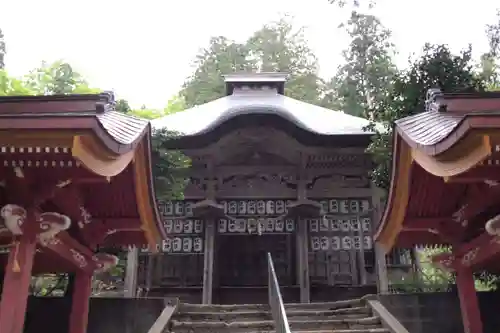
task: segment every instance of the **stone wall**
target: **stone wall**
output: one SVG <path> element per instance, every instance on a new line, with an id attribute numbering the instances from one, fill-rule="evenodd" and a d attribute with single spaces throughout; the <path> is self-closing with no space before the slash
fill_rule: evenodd
<path id="1" fill-rule="evenodd" d="M 442 293 L 423 293 L 379 295 L 379 298 L 386 308 L 408 329 L 410 333 L 460 333 L 464 332 L 461 316 L 458 295 L 454 292 Z M 484 333 L 498 333 L 498 327 L 500 327 L 500 317 L 497 312 L 500 307 L 500 292 L 497 291 L 493 292 L 479 292 L 478 295 L 484 328 Z"/>
<path id="2" fill-rule="evenodd" d="M 137 299 L 115 298 L 92 298 L 90 302 L 90 311 L 89 318 L 88 333 L 146 333 L 153 324 L 164 308 L 164 299 Z M 56 333 L 67 333 L 70 305 L 67 299 L 59 298 L 39 298 L 33 297 L 29 299 L 25 328 L 25 333 L 38 333 L 41 329 L 45 332 Z"/>

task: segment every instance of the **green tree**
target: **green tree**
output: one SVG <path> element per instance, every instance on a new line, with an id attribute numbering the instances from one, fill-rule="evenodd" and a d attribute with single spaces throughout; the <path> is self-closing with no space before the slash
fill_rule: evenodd
<path id="1" fill-rule="evenodd" d="M 378 101 L 383 100 L 390 89 L 392 78 L 396 72 L 396 67 L 393 62 L 394 46 L 390 41 L 391 32 L 384 27 L 378 18 L 372 15 L 363 14 L 353 11 L 345 26 L 346 32 L 351 41 L 347 49 L 343 51 L 344 64 L 339 67 L 336 76 L 329 82 L 327 91 L 324 98 L 327 104 L 333 105 L 349 114 L 373 119 L 372 113 Z"/>
<path id="2" fill-rule="evenodd" d="M 244 44 L 236 43 L 224 37 L 215 37 L 210 40 L 209 46 L 198 54 L 194 63 L 194 72 L 183 85 L 180 95 L 185 101 L 187 107 L 191 107 L 208 102 L 225 95 L 225 88 L 222 75 L 242 71 L 273 71 L 281 71 L 290 73 L 290 77 L 286 87 L 286 95 L 305 101 L 318 104 L 323 91 L 323 83 L 317 75 L 318 66 L 316 58 L 305 41 L 303 28 L 297 29 L 293 26 L 291 20 L 285 18 L 265 25 L 251 36 Z"/>
<path id="3" fill-rule="evenodd" d="M 500 67 L 499 63 L 500 57 L 500 10 L 499 10 L 496 17 L 497 21 L 496 23 L 486 25 L 486 35 L 488 40 L 489 46 L 489 51 L 481 56 L 479 69 L 482 79 L 486 82 L 488 89 L 495 90 L 500 89 Z"/>
<path id="4" fill-rule="evenodd" d="M 317 104 L 323 91 L 323 83 L 317 75 L 318 69 L 318 62 L 316 57 L 308 45 L 307 41 L 304 34 L 305 31 L 303 27 L 295 28 L 291 20 L 287 18 L 280 18 L 282 19 L 267 24 L 253 34 L 247 41 L 246 46 L 249 51 L 249 55 L 248 59 L 252 65 L 257 66 L 257 70 L 263 72 L 286 72 L 290 75 L 286 86 L 285 95 L 307 102 Z"/>
<path id="5" fill-rule="evenodd" d="M 187 107 L 203 104 L 220 97 L 224 96 L 225 92 L 224 82 L 221 75 L 241 71 L 251 71 L 256 67 L 247 60 L 248 49 L 246 45 L 240 44 L 230 40 L 222 36 L 211 38 L 208 47 L 200 51 L 193 64 L 194 70 L 193 74 L 186 80 L 180 93 L 180 95 L 185 101 Z"/>
<path id="6" fill-rule="evenodd" d="M 116 111 L 124 113 L 128 113 L 132 110 L 127 100 L 123 99 L 118 99 L 116 102 L 115 109 Z"/>
<path id="7" fill-rule="evenodd" d="M 26 86 L 22 80 L 9 76 L 5 70 L 0 69 L 0 96 L 29 95 L 33 95 L 34 92 Z"/>
<path id="8" fill-rule="evenodd" d="M 162 200 L 182 199 L 184 187 L 187 183 L 186 172 L 192 162 L 182 152 L 173 150 L 166 148 L 166 142 L 176 137 L 178 133 L 172 132 L 166 129 L 153 130 L 152 141 L 152 156 L 153 174 L 155 181 L 156 198 Z M 181 111 L 186 108 L 184 99 L 179 96 L 173 96 L 168 102 L 166 107 L 162 110 L 149 109 L 145 108 L 129 111 L 129 114 L 142 118 L 149 119 L 154 119 Z"/>
<path id="9" fill-rule="evenodd" d="M 130 110 L 127 114 L 133 115 L 137 117 L 150 120 L 158 118 L 164 116 L 163 110 L 156 109 L 143 108 L 139 109 Z"/>
<path id="10" fill-rule="evenodd" d="M 174 96 L 168 100 L 166 107 L 164 109 L 164 115 L 168 115 L 182 111 L 186 109 L 187 108 L 186 103 L 186 101 L 181 96 L 177 95 Z"/>
<path id="11" fill-rule="evenodd" d="M 76 94 L 97 93 L 101 91 L 99 89 L 91 88 L 87 82 L 80 73 L 76 72 L 70 64 L 69 64 L 60 60 L 53 63 L 42 62 L 41 66 L 31 71 L 25 78 L 26 85 L 38 95 L 63 94 Z"/>
<path id="12" fill-rule="evenodd" d="M 372 180 L 381 188 L 388 189 L 390 182 L 390 172 L 392 156 L 392 125 L 395 120 L 424 111 L 425 100 L 427 90 L 431 88 L 440 88 L 443 92 L 472 91 L 481 91 L 485 89 L 484 82 L 474 73 L 474 64 L 471 58 L 471 47 L 458 54 L 453 54 L 446 45 L 433 45 L 425 44 L 422 55 L 409 64 L 408 68 L 394 76 L 390 89 L 383 100 L 379 101 L 374 112 L 375 120 L 385 124 L 385 131 L 376 133 L 368 150 L 372 153 L 376 166 L 372 173 Z"/>
<path id="13" fill-rule="evenodd" d="M 6 50 L 6 46 L 3 33 L 1 29 L 0 30 L 0 70 L 5 68 L 5 60 Z"/>

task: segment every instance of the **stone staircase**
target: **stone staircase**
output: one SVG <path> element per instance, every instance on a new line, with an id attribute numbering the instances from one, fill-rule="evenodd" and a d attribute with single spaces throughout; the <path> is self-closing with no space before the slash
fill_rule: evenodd
<path id="1" fill-rule="evenodd" d="M 169 326 L 169 332 L 178 333 L 197 332 L 210 333 L 239 332 L 257 333 L 274 332 L 274 325 L 268 305 L 255 304 L 239 305 L 210 305 L 188 304 L 181 303 L 177 311 L 173 316 Z M 289 324 L 292 332 L 335 333 L 391 333 L 388 329 L 383 328 L 380 319 L 374 315 L 364 299 L 357 299 L 353 300 L 323 303 L 297 304 L 285 304 Z"/>

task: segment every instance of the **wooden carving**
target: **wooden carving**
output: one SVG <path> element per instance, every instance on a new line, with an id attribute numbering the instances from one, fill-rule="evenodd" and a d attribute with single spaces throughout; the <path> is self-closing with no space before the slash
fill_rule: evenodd
<path id="1" fill-rule="evenodd" d="M 244 152 L 243 153 L 239 152 L 234 155 L 227 158 L 221 165 L 227 166 L 232 165 L 259 166 L 263 166 L 286 165 L 292 165 L 289 161 L 282 157 L 277 155 L 262 151 L 262 147 L 261 149 L 255 148 L 256 149 L 251 149 Z"/>
<path id="2" fill-rule="evenodd" d="M 336 154 L 332 154 L 314 155 L 310 155 L 307 164 L 307 168 L 333 169 L 338 168 L 347 168 L 351 167 L 362 168 L 367 168 L 371 166 L 371 161 L 369 155 L 363 153 L 355 154 L 346 154 L 340 153 Z"/>
<path id="3" fill-rule="evenodd" d="M 69 228 L 71 224 L 70 217 L 54 212 L 41 213 L 39 219 L 39 227 L 42 232 L 38 234 L 38 240 L 41 244 L 45 246 L 60 232 Z"/>
<path id="4" fill-rule="evenodd" d="M 277 173 L 263 173 L 255 172 L 251 173 L 230 175 L 219 179 L 218 190 L 217 195 L 220 197 L 262 197 L 263 193 L 265 193 L 267 197 L 292 197 L 296 196 L 296 179 L 294 175 L 281 174 Z"/>
<path id="5" fill-rule="evenodd" d="M 26 210 L 22 207 L 17 205 L 11 204 L 6 204 L 1 210 L 0 214 L 3 219 L 5 227 L 0 228 L 0 233 L 3 231 L 10 231 L 14 235 L 22 235 L 22 230 L 21 228 L 26 218 L 27 214 Z"/>
<path id="6" fill-rule="evenodd" d="M 326 197 L 330 196 L 336 192 L 340 189 L 349 188 L 370 188 L 370 183 L 368 177 L 365 175 L 345 175 L 337 173 L 329 173 L 327 174 L 319 174 L 316 176 L 310 177 L 310 180 L 307 184 L 308 196 L 315 197 Z"/>
<path id="7" fill-rule="evenodd" d="M 198 176 L 193 176 L 189 178 L 188 182 L 184 190 L 184 193 L 186 197 L 199 198 L 203 198 L 206 196 L 206 192 L 208 180 L 206 178 Z"/>

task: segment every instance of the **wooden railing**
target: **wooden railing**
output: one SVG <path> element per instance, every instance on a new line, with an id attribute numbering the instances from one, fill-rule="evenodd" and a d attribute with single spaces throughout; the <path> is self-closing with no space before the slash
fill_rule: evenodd
<path id="1" fill-rule="evenodd" d="M 269 253 L 267 254 L 268 268 L 268 288 L 269 304 L 274 322 L 275 326 L 275 333 L 291 333 L 287 317 L 278 282 L 271 254 Z"/>
<path id="2" fill-rule="evenodd" d="M 148 333 L 166 333 L 168 330 L 168 325 L 173 315 L 176 311 L 179 305 L 179 300 L 174 298 L 166 299 L 164 302 L 165 308 L 155 322 L 148 331 Z"/>

